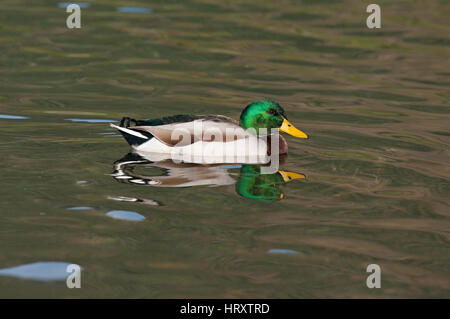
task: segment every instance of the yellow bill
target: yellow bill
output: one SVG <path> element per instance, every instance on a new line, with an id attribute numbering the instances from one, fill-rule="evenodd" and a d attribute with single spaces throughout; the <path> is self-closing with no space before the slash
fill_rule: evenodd
<path id="1" fill-rule="evenodd" d="M 285 118 L 280 128 L 279 127 L 279 131 L 286 133 L 295 137 L 308 139 L 308 136 L 303 132 L 296 128 Z"/>
<path id="2" fill-rule="evenodd" d="M 280 170 L 278 170 L 278 172 L 282 177 L 284 181 L 286 183 L 295 179 L 301 178 L 303 179 L 307 177 L 303 174 L 292 172 Z"/>

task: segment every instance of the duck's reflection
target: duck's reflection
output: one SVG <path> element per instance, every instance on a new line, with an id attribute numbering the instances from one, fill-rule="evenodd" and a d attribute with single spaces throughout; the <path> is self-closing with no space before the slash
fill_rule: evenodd
<path id="1" fill-rule="evenodd" d="M 295 179 L 305 178 L 305 175 L 298 173 L 279 170 L 273 174 L 260 174 L 260 165 L 250 165 L 246 164 L 242 165 L 239 177 L 236 183 L 236 192 L 242 196 L 249 198 L 267 201 L 282 199 L 284 198 L 284 193 L 282 193 L 279 187 L 280 186 Z"/>
<path id="2" fill-rule="evenodd" d="M 143 185 L 157 187 L 175 187 L 214 186 L 235 185 L 236 192 L 243 197 L 266 201 L 279 200 L 284 198 L 284 193 L 280 190 L 280 186 L 295 179 L 304 179 L 305 175 L 298 173 L 279 170 L 273 174 L 261 174 L 260 169 L 261 165 L 249 164 L 226 165 L 220 164 L 204 164 L 176 163 L 170 160 L 156 161 L 151 161 L 147 158 L 145 153 L 129 153 L 114 163 L 115 172 L 111 174 L 118 182 L 136 185 Z M 240 173 L 229 172 L 228 169 L 240 168 Z M 144 202 L 155 201 L 134 198 L 132 201 Z M 286 161 L 286 155 L 280 158 L 280 165 Z M 113 198 L 117 200 L 121 196 Z"/>

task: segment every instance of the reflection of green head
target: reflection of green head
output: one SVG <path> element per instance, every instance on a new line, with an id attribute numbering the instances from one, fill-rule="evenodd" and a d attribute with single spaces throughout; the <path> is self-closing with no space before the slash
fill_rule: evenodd
<path id="1" fill-rule="evenodd" d="M 278 173 L 272 174 L 260 174 L 260 166 L 258 165 L 253 166 L 249 165 L 243 165 L 241 169 L 241 174 L 239 179 L 236 184 L 236 192 L 242 196 L 249 198 L 267 201 L 277 200 L 282 197 L 281 192 L 276 185 L 284 184 L 282 177 Z"/>
<path id="2" fill-rule="evenodd" d="M 279 186 L 284 184 L 287 182 L 297 178 L 305 178 L 305 175 L 283 171 L 279 171 L 273 174 L 260 174 L 260 165 L 249 165 L 247 164 L 242 166 L 240 177 L 236 184 L 236 192 L 242 196 L 248 198 L 266 201 L 270 201 L 282 199 L 284 195 L 279 188 Z"/>

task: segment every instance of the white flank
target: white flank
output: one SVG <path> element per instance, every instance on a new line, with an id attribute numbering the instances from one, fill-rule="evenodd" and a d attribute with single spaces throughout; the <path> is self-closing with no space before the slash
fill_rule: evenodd
<path id="1" fill-rule="evenodd" d="M 189 145 L 181 146 L 169 146 L 154 138 L 133 148 L 140 154 L 142 152 L 152 157 L 152 161 L 158 161 L 166 159 L 170 159 L 183 162 L 208 164 L 217 163 L 266 163 L 270 160 L 267 154 L 267 144 L 262 140 L 256 138 L 248 139 L 244 139 L 228 142 L 207 142 L 199 141 Z"/>

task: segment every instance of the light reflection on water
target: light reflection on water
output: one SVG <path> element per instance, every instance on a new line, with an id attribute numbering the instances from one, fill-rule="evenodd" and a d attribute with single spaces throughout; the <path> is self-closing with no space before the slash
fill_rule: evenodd
<path id="1" fill-rule="evenodd" d="M 81 8 L 86 8 L 90 7 L 90 3 L 80 2 L 67 2 L 69 3 L 63 2 L 65 3 L 58 3 L 58 7 L 62 8 L 66 8 L 67 7 L 71 4 L 75 4 L 79 6 Z"/>
<path id="2" fill-rule="evenodd" d="M 272 249 L 268 250 L 268 253 L 273 254 L 298 254 L 298 252 L 294 250 L 286 249 L 282 249 L 276 248 L 278 249 Z"/>
<path id="3" fill-rule="evenodd" d="M 147 8 L 129 7 L 120 7 L 116 9 L 118 10 L 116 11 L 127 13 L 151 13 L 152 11 L 152 10 Z"/>
<path id="4" fill-rule="evenodd" d="M 113 120 L 101 119 L 86 119 L 74 118 L 70 118 L 68 119 L 64 119 L 67 121 L 82 123 L 106 123 L 117 122 Z"/>
<path id="5" fill-rule="evenodd" d="M 28 119 L 28 117 L 22 116 L 12 115 L 0 114 L 0 119 Z"/>
<path id="6" fill-rule="evenodd" d="M 114 219 L 118 219 L 122 220 L 131 221 L 137 222 L 145 220 L 145 216 L 143 216 L 135 212 L 122 210 L 111 210 L 113 211 L 109 211 L 106 215 Z"/>
<path id="7" fill-rule="evenodd" d="M 75 207 L 70 207 L 66 209 L 68 210 L 90 210 L 94 209 L 92 207 L 84 206 L 73 206 Z"/>
<path id="8" fill-rule="evenodd" d="M 61 262 L 51 261 L 53 262 L 38 262 L 12 267 L 10 268 L 0 269 L 0 276 L 13 277 L 30 280 L 45 281 L 61 281 L 66 280 L 69 274 L 71 274 L 67 272 L 67 266 L 71 265 L 71 263 Z"/>
<path id="9" fill-rule="evenodd" d="M 361 1 L 310 1 L 258 2 L 152 1 L 152 14 L 121 13 L 116 10 L 127 3 L 96 0 L 82 15 L 82 29 L 65 29 L 66 11 L 47 1 L 21 2 L 6 0 L 0 2 L 1 21 L 0 38 L 5 45 L 0 58 L 0 91 L 2 175 L 0 182 L 0 269 L 46 260 L 75 260 L 85 267 L 79 297 L 181 297 L 296 297 L 450 297 L 449 200 L 449 78 L 448 1 L 431 0 L 426 11 L 418 2 L 381 3 L 383 18 L 381 30 L 368 30 L 364 24 L 366 13 Z M 308 177 L 285 184 L 277 174 L 264 180 L 253 165 L 205 167 L 183 167 L 146 161 L 124 165 L 123 175 L 111 176 L 112 164 L 130 149 L 115 133 L 107 124 L 126 116 L 147 119 L 176 114 L 222 114 L 237 119 L 244 105 L 263 96 L 273 98 L 283 105 L 291 122 L 309 134 L 311 139 L 301 142 L 286 136 L 290 151 L 281 169 L 304 174 Z M 64 287 L 1 276 L 0 297 L 73 297 L 74 292 Z M 382 289 L 368 290 L 365 284 L 367 264 L 378 263 L 382 269 Z M 109 211 L 130 211 L 147 218 L 142 223 L 108 218 Z M 149 2 L 136 0 L 132 6 L 145 9 Z M 66 207 L 91 207 L 96 209 L 71 211 Z"/>

